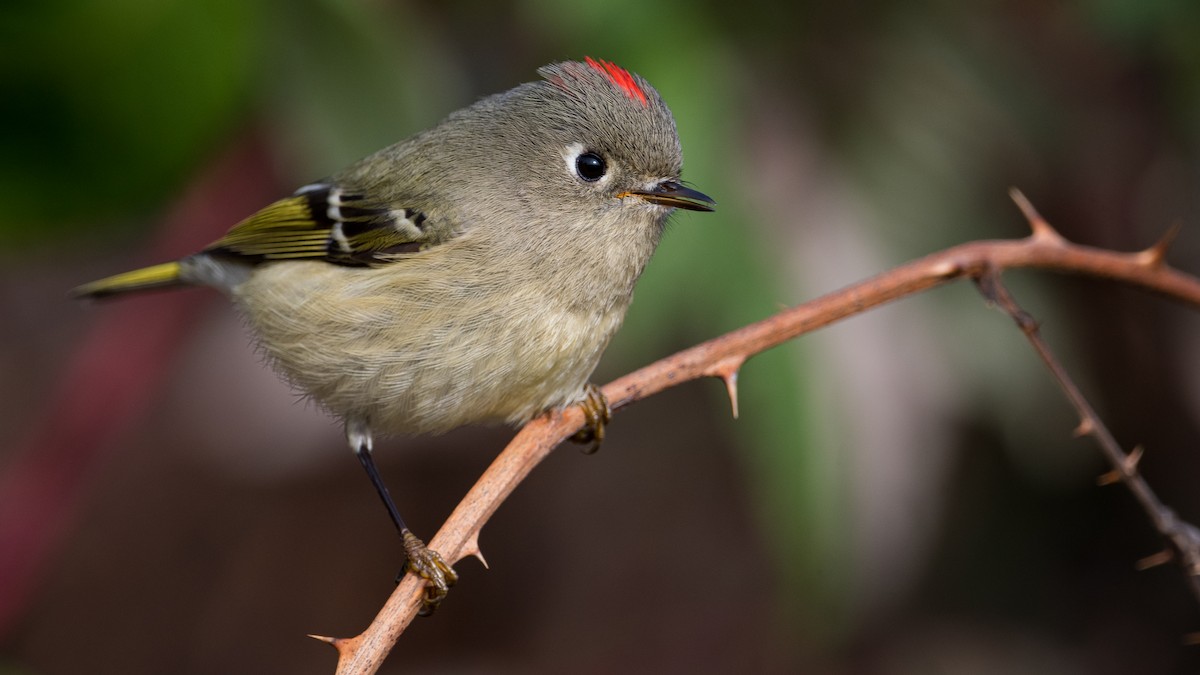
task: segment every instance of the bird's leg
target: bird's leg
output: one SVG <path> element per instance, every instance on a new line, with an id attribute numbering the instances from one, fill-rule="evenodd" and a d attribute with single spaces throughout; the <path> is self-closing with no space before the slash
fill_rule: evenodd
<path id="1" fill-rule="evenodd" d="M 425 616 L 431 614 L 445 597 L 458 578 L 452 567 L 435 551 L 428 548 L 425 543 L 411 532 L 400 515 L 372 458 L 372 437 L 366 423 L 349 421 L 346 425 L 347 440 L 358 457 L 388 511 L 389 515 L 401 536 L 406 556 L 406 571 L 414 572 L 428 583 L 420 615 Z"/>
<path id="2" fill-rule="evenodd" d="M 600 448 L 605 436 L 605 428 L 611 419 L 611 410 L 607 400 L 600 388 L 594 384 L 589 382 L 585 386 L 585 399 L 578 404 L 586 416 L 585 426 L 572 436 L 572 441 L 582 444 L 591 444 L 583 450 L 585 454 L 593 454 Z"/>

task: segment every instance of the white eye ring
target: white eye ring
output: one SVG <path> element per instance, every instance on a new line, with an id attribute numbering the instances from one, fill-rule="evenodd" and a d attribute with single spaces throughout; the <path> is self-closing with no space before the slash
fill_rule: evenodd
<path id="1" fill-rule="evenodd" d="M 607 164 L 599 153 L 587 150 L 583 144 L 576 142 L 566 147 L 563 152 L 563 156 L 568 173 L 574 178 L 589 184 L 601 184 L 608 181 L 611 173 Z M 590 178 L 580 172 L 580 159 L 590 155 L 600 160 L 600 167 L 604 173 L 594 178 Z"/>

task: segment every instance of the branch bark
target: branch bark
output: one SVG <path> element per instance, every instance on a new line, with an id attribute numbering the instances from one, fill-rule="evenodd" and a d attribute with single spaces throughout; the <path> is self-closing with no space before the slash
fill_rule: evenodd
<path id="1" fill-rule="evenodd" d="M 1200 602 L 1200 530 L 1177 517 L 1172 510 L 1165 506 L 1153 491 L 1138 469 L 1142 453 L 1140 445 L 1128 454 L 1123 449 L 1041 336 L 1038 324 L 1016 301 L 1000 280 L 998 270 L 991 270 L 976 281 L 981 293 L 1011 317 L 1047 367 L 1081 418 L 1075 435 L 1092 437 L 1113 469 L 1099 478 L 1100 485 L 1121 483 L 1129 490 L 1154 527 L 1170 546 L 1162 552 L 1139 561 L 1138 569 L 1144 569 L 1178 559 L 1184 569 L 1186 582 L 1194 597 Z"/>
<path id="2" fill-rule="evenodd" d="M 1069 243 L 1048 224 L 1018 191 L 1011 193 L 1034 232 L 1024 239 L 970 242 L 921 258 L 675 354 L 609 383 L 602 389 L 614 411 L 671 387 L 706 376 L 722 378 L 737 412 L 737 371 L 748 358 L 793 338 L 886 303 L 963 278 L 979 280 L 1012 268 L 1037 268 L 1111 280 L 1130 285 L 1200 308 L 1200 279 L 1168 267 L 1164 258 L 1175 229 L 1149 249 L 1132 253 L 1121 253 Z M 542 459 L 583 425 L 583 413 L 575 407 L 546 414 L 524 426 L 458 505 L 429 545 L 452 564 L 470 555 L 484 561 L 477 542 L 482 527 L 512 491 Z M 355 638 L 318 638 L 335 646 L 339 653 L 338 674 L 374 673 L 420 607 L 424 584 L 413 575 L 406 575 L 368 628 Z M 1196 530 L 1164 510 L 1150 519 L 1169 542 L 1174 542 L 1172 531 Z M 1200 547 L 1193 545 L 1193 559 L 1181 558 L 1193 586 L 1200 572 Z M 1116 471 L 1128 471 L 1128 463 L 1109 453 Z"/>

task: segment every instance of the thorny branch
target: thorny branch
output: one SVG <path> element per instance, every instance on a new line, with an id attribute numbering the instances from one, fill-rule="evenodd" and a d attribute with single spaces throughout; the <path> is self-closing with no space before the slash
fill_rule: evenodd
<path id="1" fill-rule="evenodd" d="M 999 270 L 990 269 L 975 280 L 980 290 L 986 299 L 1010 315 L 1032 345 L 1080 416 L 1080 423 L 1076 430 L 1076 436 L 1090 436 L 1095 439 L 1106 459 L 1114 468 L 1099 479 L 1101 486 L 1119 482 L 1129 489 L 1155 528 L 1167 541 L 1171 547 L 1162 553 L 1148 557 L 1138 564 L 1141 569 L 1159 565 L 1177 557 L 1184 569 L 1186 580 L 1193 594 L 1200 602 L 1200 530 L 1179 518 L 1159 500 L 1138 470 L 1142 449 L 1138 447 L 1126 454 L 1042 338 L 1037 322 L 1019 306 L 1000 279 Z"/>
<path id="2" fill-rule="evenodd" d="M 1148 249 L 1132 253 L 1121 253 L 1069 243 L 1039 216 L 1023 195 L 1014 190 L 1011 194 L 1031 225 L 1032 235 L 1023 239 L 971 242 L 916 260 L 675 354 L 614 381 L 603 388 L 614 412 L 632 403 L 679 384 L 706 376 L 723 379 L 737 415 L 737 371 L 748 358 L 786 341 L 866 310 L 964 277 L 976 280 L 996 301 L 1006 307 L 1032 340 L 1037 327 L 1011 300 L 997 281 L 1001 270 L 1030 267 L 1108 279 L 1142 288 L 1200 309 L 1200 279 L 1168 267 L 1164 256 L 1176 230 Z M 497 508 L 538 463 L 582 425 L 583 415 L 578 406 L 537 418 L 522 429 L 475 484 L 428 545 L 453 563 L 472 555 L 484 561 L 478 545 L 479 532 Z M 1200 599 L 1200 538 L 1195 527 L 1182 521 L 1160 503 L 1137 471 L 1138 450 L 1126 456 L 1038 339 L 1035 344 L 1084 419 L 1078 432 L 1095 436 L 1115 470 L 1113 476 L 1132 490 L 1186 572 L 1189 583 Z M 403 579 L 369 627 L 354 638 L 317 638 L 333 644 L 339 651 L 338 674 L 374 673 L 421 606 L 422 583 L 411 573 Z"/>

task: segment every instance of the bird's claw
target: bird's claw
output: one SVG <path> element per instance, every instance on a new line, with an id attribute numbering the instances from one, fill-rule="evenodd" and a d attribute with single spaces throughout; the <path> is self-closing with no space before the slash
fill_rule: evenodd
<path id="1" fill-rule="evenodd" d="M 407 559 L 405 571 L 414 573 L 426 581 L 425 594 L 419 616 L 430 616 L 447 595 L 449 590 L 458 580 L 458 575 L 450 565 L 445 562 L 441 555 L 427 547 L 423 541 L 406 529 L 402 533 L 404 547 Z"/>
<path id="2" fill-rule="evenodd" d="M 585 415 L 585 426 L 573 435 L 571 440 L 578 443 L 591 445 L 583 450 L 585 454 L 593 454 L 598 450 L 605 437 L 605 428 L 611 419 L 611 409 L 605 396 L 599 387 L 592 383 L 588 383 L 585 387 L 585 398 L 579 404 Z"/>

